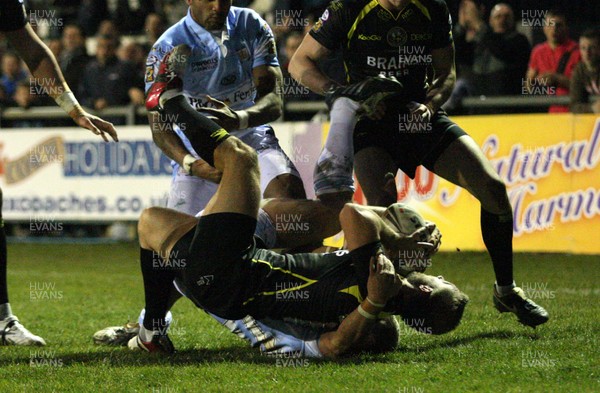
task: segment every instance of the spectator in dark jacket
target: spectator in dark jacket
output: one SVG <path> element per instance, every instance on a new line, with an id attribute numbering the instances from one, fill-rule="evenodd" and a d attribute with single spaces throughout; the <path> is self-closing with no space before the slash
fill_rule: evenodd
<path id="1" fill-rule="evenodd" d="M 600 98 L 593 103 L 590 96 L 600 96 L 600 28 L 595 28 L 584 32 L 580 38 L 579 44 L 581 55 L 581 61 L 576 67 L 572 77 L 570 86 L 571 106 L 572 112 L 579 113 L 593 113 L 600 114 Z"/>
<path id="2" fill-rule="evenodd" d="M 492 9 L 489 20 L 490 26 L 482 25 L 474 55 L 473 74 L 475 95 L 511 95 L 522 94 L 522 82 L 527 70 L 530 51 L 530 46 L 526 36 L 515 31 L 515 20 L 513 10 L 508 4 L 500 3 Z"/>
<path id="3" fill-rule="evenodd" d="M 97 49 L 96 58 L 87 64 L 80 87 L 81 102 L 85 105 L 97 110 L 101 110 L 109 106 L 126 105 L 130 103 L 142 104 L 144 95 L 142 88 L 143 84 L 142 76 L 131 63 L 120 61 L 116 55 L 117 41 L 111 36 L 100 36 L 97 40 Z"/>
<path id="4" fill-rule="evenodd" d="M 79 87 L 79 85 L 87 64 L 92 58 L 88 56 L 85 44 L 85 38 L 82 28 L 73 24 L 65 25 L 62 36 L 63 50 L 58 58 L 61 69 L 69 86 L 76 91 Z"/>

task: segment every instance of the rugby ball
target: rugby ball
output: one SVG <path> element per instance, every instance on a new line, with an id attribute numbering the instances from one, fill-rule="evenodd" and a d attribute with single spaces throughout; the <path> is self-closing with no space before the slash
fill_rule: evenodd
<path id="1" fill-rule="evenodd" d="M 394 203 L 388 207 L 382 216 L 382 219 L 400 233 L 408 236 L 426 225 L 424 218 L 413 208 L 407 204 L 399 203 Z"/>

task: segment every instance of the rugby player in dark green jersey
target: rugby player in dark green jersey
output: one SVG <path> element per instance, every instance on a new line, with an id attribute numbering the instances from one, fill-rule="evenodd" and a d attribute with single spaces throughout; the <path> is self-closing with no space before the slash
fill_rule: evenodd
<path id="1" fill-rule="evenodd" d="M 256 318 L 270 317 L 276 319 L 292 318 L 323 323 L 332 322 L 340 324 L 336 330 L 322 334 L 317 345 L 322 355 L 334 357 L 363 347 L 380 317 L 399 314 L 406 320 L 419 322 L 419 328 L 433 334 L 440 334 L 454 329 L 460 321 L 468 298 L 453 285 L 442 278 L 413 273 L 405 278 L 399 275 L 385 253 L 396 254 L 404 239 L 392 230 L 373 209 L 350 204 L 345 205 L 339 215 L 340 225 L 345 232 L 348 251 L 320 254 L 281 254 L 258 247 L 254 235 L 260 202 L 259 170 L 255 151 L 191 107 L 181 93 L 173 73 L 166 69 L 155 89 L 160 100 L 152 100 L 152 108 L 168 114 L 177 114 L 178 120 L 188 125 L 184 131 L 194 148 L 209 163 L 223 174 L 217 191 L 199 219 L 169 209 L 151 208 L 144 211 L 139 222 L 141 268 L 144 281 L 146 313 L 139 334 L 129 342 L 129 347 L 138 347 L 148 351 L 174 352 L 174 348 L 165 331 L 165 316 L 170 305 L 170 293 L 174 286 L 198 306 L 222 318 L 237 319 L 250 315 Z M 291 201 L 296 204 L 320 202 L 308 201 Z M 157 264 L 157 258 L 167 262 Z M 168 96 L 161 93 L 170 89 Z"/>
<path id="2" fill-rule="evenodd" d="M 522 323 L 534 327 L 547 321 L 549 317 L 547 311 L 529 299 L 513 280 L 513 216 L 505 185 L 475 142 L 439 108 L 451 94 L 455 82 L 454 49 L 451 31 L 452 22 L 444 0 L 337 0 L 332 2 L 304 40 L 292 59 L 289 68 L 293 77 L 312 91 L 326 95 L 331 104 L 331 123 L 329 135 L 315 171 L 315 192 L 322 201 L 338 208 L 350 199 L 354 190 L 352 175 L 353 167 L 367 199 L 372 204 L 386 207 L 397 200 L 395 185 L 388 174 L 395 174 L 399 168 L 412 178 L 420 164 L 445 179 L 467 190 L 481 202 L 481 229 L 484 242 L 492 259 L 496 280 L 493 295 L 494 306 L 501 312 L 514 312 Z M 316 64 L 337 49 L 342 51 L 349 84 L 355 84 L 368 77 L 382 74 L 395 77 L 403 86 L 403 91 L 385 98 L 380 109 L 369 117 L 355 115 L 361 105 L 347 97 L 336 98 L 337 85 L 320 71 Z"/>

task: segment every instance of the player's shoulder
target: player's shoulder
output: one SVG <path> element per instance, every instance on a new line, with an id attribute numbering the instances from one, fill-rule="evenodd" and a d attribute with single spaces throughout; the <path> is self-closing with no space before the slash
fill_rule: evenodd
<path id="1" fill-rule="evenodd" d="M 262 19 L 258 13 L 254 10 L 250 8 L 232 6 L 230 9 L 230 13 L 234 13 L 233 14 L 236 18 L 243 17 L 255 19 Z"/>
<path id="2" fill-rule="evenodd" d="M 259 26 L 266 23 L 262 17 L 254 10 L 249 8 L 239 7 L 232 6 L 230 10 L 230 14 L 232 14 L 235 21 L 238 26 L 242 24 L 246 27 L 252 27 Z"/>
<path id="3" fill-rule="evenodd" d="M 271 29 L 267 22 L 255 11 L 249 8 L 237 7 L 232 6 L 230 10 L 230 18 L 232 15 L 235 25 L 235 29 L 243 31 L 246 36 L 254 34 L 258 36 L 264 32 L 271 36 L 272 34 Z"/>

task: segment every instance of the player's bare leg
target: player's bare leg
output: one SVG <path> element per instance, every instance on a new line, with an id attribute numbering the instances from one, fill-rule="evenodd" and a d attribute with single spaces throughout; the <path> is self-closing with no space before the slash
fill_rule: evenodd
<path id="1" fill-rule="evenodd" d="M 512 250 L 513 224 L 512 208 L 508 198 L 505 185 L 476 143 L 470 136 L 464 135 L 456 140 L 444 150 L 436 162 L 433 172 L 447 180 L 464 188 L 479 200 L 481 204 L 481 229 L 484 242 L 491 257 L 496 277 L 496 284 L 494 288 L 494 304 L 500 312 L 514 312 L 523 324 L 534 327 L 547 321 L 549 317 L 544 309 L 525 297 L 524 292 L 515 285 L 513 278 L 513 254 Z"/>
<path id="2" fill-rule="evenodd" d="M 356 153 L 355 158 L 355 172 L 369 205 L 381 206 L 386 207 L 397 201 L 397 193 L 395 187 L 389 187 L 389 179 L 385 177 L 389 173 L 396 174 L 398 170 L 390 155 L 383 149 L 376 147 L 368 147 Z"/>
<path id="3" fill-rule="evenodd" d="M 260 183 L 260 175 L 256 152 L 237 138 L 230 137 L 218 146 L 214 152 L 214 166 L 223 173 L 222 179 L 216 192 L 205 208 L 203 215 L 226 212 L 243 214 L 256 218 L 261 198 Z"/>

